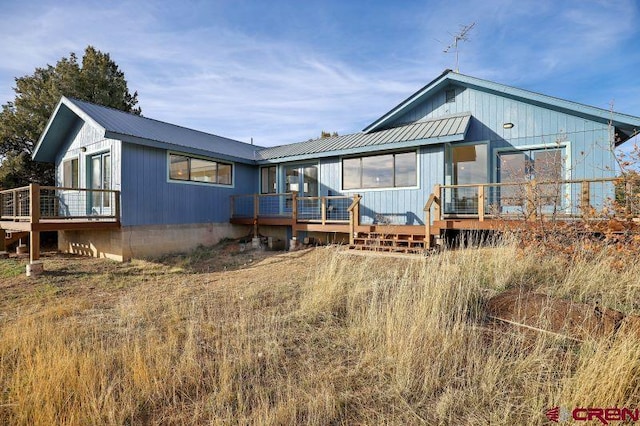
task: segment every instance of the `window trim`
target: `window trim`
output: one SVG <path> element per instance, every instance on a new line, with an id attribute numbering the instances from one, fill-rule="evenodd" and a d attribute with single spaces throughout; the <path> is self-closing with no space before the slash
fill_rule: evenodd
<path id="1" fill-rule="evenodd" d="M 75 156 L 73 157 L 66 158 L 62 160 L 62 177 L 61 182 L 63 187 L 67 187 L 69 188 L 76 189 L 80 188 L 80 156 Z M 69 162 L 73 163 L 74 160 L 77 164 L 77 172 L 75 186 L 73 185 L 73 181 L 71 186 L 66 186 L 65 183 L 66 174 L 65 173 L 65 163 Z M 73 173 L 71 178 L 73 180 Z"/>
<path id="2" fill-rule="evenodd" d="M 234 162 L 221 160 L 211 157 L 209 157 L 182 152 L 167 150 L 166 160 L 167 182 L 181 184 L 198 185 L 210 187 L 233 188 L 235 187 L 235 180 L 236 168 Z M 191 161 L 192 157 L 194 159 L 208 161 L 216 163 L 216 180 L 218 177 L 218 164 L 223 164 L 231 167 L 231 180 L 229 184 L 214 182 L 209 182 L 198 180 L 191 180 Z M 174 179 L 171 178 L 171 156 L 173 155 L 185 157 L 189 159 L 189 179 L 184 180 Z"/>
<path id="3" fill-rule="evenodd" d="M 412 150 L 407 150 L 384 152 L 376 152 L 371 155 L 366 155 L 348 156 L 340 157 L 340 184 L 341 192 L 361 192 L 384 191 L 392 191 L 405 190 L 420 189 L 420 148 Z M 395 185 L 395 155 L 400 154 L 405 154 L 408 153 L 416 153 L 416 184 L 412 186 L 390 186 L 373 188 L 369 187 L 365 188 L 350 188 L 348 189 L 344 188 L 344 169 L 343 160 L 348 159 L 370 157 L 386 155 L 393 155 L 393 168 L 392 172 Z M 362 186 L 362 169 L 360 169 L 360 183 Z"/>

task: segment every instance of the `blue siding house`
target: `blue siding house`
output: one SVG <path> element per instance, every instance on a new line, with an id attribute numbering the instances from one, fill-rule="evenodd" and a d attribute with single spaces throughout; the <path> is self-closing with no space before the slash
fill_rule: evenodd
<path id="1" fill-rule="evenodd" d="M 119 229 L 61 230 L 59 239 L 60 249 L 120 259 L 157 255 L 189 249 L 199 244 L 212 244 L 225 237 L 247 235 L 260 224 L 259 233 L 287 237 L 318 233 L 344 236 L 353 231 L 353 213 L 357 226 L 391 225 L 425 229 L 424 206 L 436 190 L 442 215 L 457 218 L 482 216 L 497 205 L 503 214 L 517 208 L 507 183 L 527 181 L 609 181 L 591 190 L 592 205 L 603 201 L 614 189 L 609 179 L 617 176 L 614 148 L 639 133 L 640 118 L 572 102 L 468 76 L 448 70 L 357 133 L 265 148 L 71 99 L 61 99 L 35 149 L 34 160 L 56 163 L 57 187 L 119 191 Z M 574 212 L 584 189 L 567 186 L 562 203 L 563 212 Z M 90 209 L 93 215 L 112 211 L 116 203 L 92 195 Z M 479 184 L 503 184 L 482 189 Z"/>

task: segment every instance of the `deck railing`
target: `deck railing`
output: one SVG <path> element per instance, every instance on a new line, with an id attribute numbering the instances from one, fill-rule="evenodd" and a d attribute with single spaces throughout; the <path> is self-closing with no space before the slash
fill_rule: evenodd
<path id="1" fill-rule="evenodd" d="M 354 198 L 350 196 L 323 196 L 321 197 L 297 197 L 297 217 L 298 221 L 302 221 L 322 223 L 347 223 L 349 220 L 349 213 L 348 209 Z"/>
<path id="2" fill-rule="evenodd" d="M 259 194 L 235 195 L 231 197 L 231 218 L 251 218 L 255 219 L 262 218 L 288 218 L 297 222 L 332 223 L 349 223 L 348 207 L 352 204 L 353 197 L 347 196 L 302 197 L 293 192 L 291 193 Z"/>
<path id="3" fill-rule="evenodd" d="M 554 219 L 623 217 L 638 217 L 640 213 L 640 196 L 637 185 L 630 184 L 621 178 L 603 178 L 601 179 L 568 180 L 540 182 L 532 181 L 513 183 L 492 183 L 457 185 L 438 185 L 434 188 L 433 195 L 429 208 L 435 207 L 437 213 L 434 219 L 439 220 L 455 218 L 476 218 L 480 221 L 490 218 L 529 220 L 540 218 Z"/>
<path id="4" fill-rule="evenodd" d="M 0 191 L 0 220 L 5 220 L 36 223 L 41 221 L 52 220 L 83 219 L 92 220 L 119 220 L 120 214 L 120 202 L 119 191 L 43 186 L 33 184 L 24 187 Z"/>

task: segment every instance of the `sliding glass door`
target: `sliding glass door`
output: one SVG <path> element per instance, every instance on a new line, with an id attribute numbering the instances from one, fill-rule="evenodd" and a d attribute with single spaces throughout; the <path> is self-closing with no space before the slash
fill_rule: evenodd
<path id="1" fill-rule="evenodd" d="M 447 171 L 446 182 L 455 185 L 474 185 L 488 182 L 488 169 L 487 144 L 483 143 L 479 144 L 451 145 L 448 151 Z M 446 188 L 443 195 L 445 203 L 445 213 L 459 215 L 474 215 L 478 213 L 478 186 L 468 186 L 470 187 L 450 188 Z"/>
<path id="2" fill-rule="evenodd" d="M 91 214 L 98 215 L 111 215 L 111 200 L 112 194 L 109 192 L 103 192 L 100 190 L 107 190 L 111 189 L 111 154 L 108 152 L 91 156 L 88 161 L 89 169 L 89 188 L 96 191 L 91 192 L 89 198 L 89 209 Z"/>

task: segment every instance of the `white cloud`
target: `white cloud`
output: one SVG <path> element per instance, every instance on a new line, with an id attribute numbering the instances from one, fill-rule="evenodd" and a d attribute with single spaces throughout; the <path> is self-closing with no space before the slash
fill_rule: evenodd
<path id="1" fill-rule="evenodd" d="M 477 22 L 468 42 L 461 45 L 461 72 L 558 95 L 552 83 L 572 85 L 570 70 L 585 74 L 602 72 L 603 63 L 614 53 L 621 57 L 621 42 L 633 38 L 639 9 L 632 0 L 620 2 L 573 2 L 504 0 L 484 2 L 465 0 L 453 4 L 443 1 L 401 11 L 394 33 L 382 34 L 377 41 L 343 39 L 341 46 L 321 45 L 323 31 L 343 30 L 354 16 L 337 17 L 325 27 L 304 29 L 319 37 L 296 37 L 293 29 L 284 37 L 255 29 L 211 15 L 211 19 L 194 21 L 204 4 L 185 4 L 180 11 L 191 19 L 184 22 L 174 15 L 180 6 L 169 3 L 124 1 L 55 3 L 44 0 L 37 6 L 14 7 L 10 13 L 0 16 L 0 23 L 8 35 L 0 46 L 0 100 L 11 100 L 12 77 L 32 73 L 35 67 L 54 62 L 71 51 L 81 54 L 88 43 L 110 54 L 126 74 L 131 90 L 137 90 L 145 116 L 247 141 L 253 136 L 257 144 L 273 145 L 308 139 L 323 131 L 356 132 L 448 68 L 453 67 L 453 56 L 441 53 L 461 24 Z M 361 46 L 372 45 L 364 52 Z"/>

